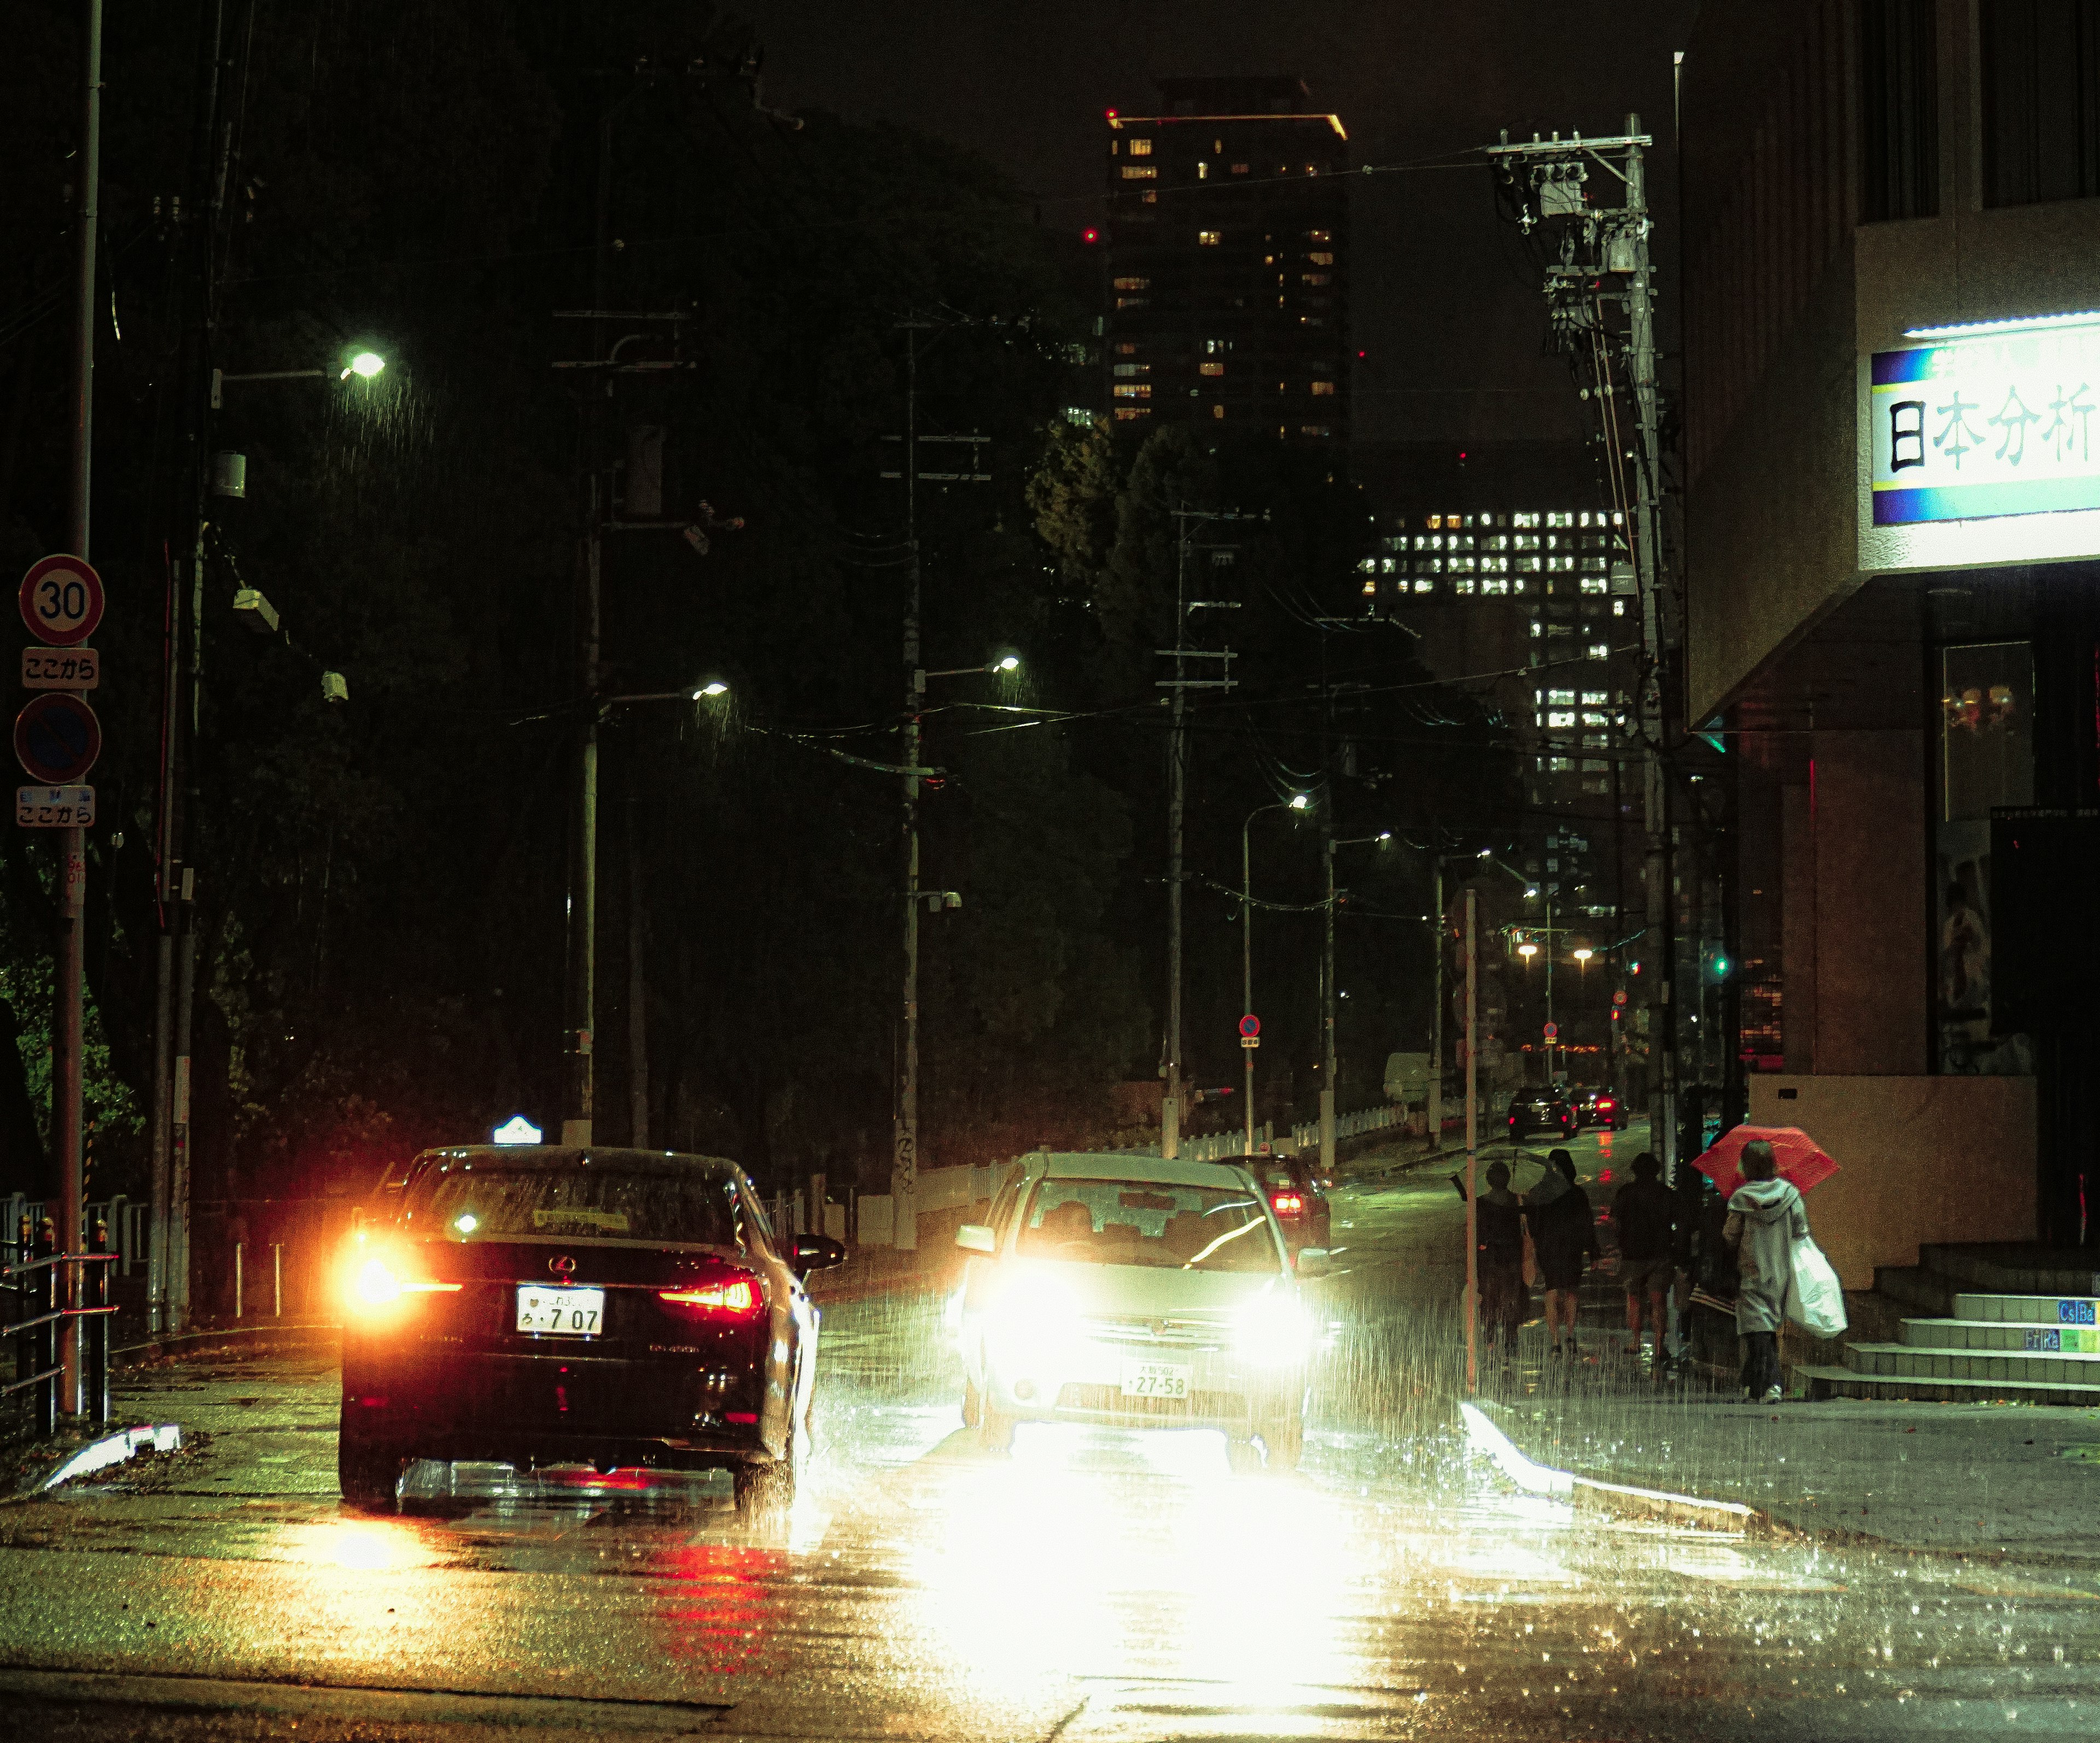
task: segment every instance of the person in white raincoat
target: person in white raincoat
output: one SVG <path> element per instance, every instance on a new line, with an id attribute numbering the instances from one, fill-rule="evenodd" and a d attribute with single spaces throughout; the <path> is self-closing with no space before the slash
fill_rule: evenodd
<path id="1" fill-rule="evenodd" d="M 1744 1145 L 1740 1165 L 1744 1182 L 1730 1198 L 1723 1238 L 1736 1252 L 1739 1275 L 1736 1318 L 1742 1352 L 1741 1382 L 1745 1400 L 1776 1403 L 1784 1396 L 1777 1345 L 1792 1270 L 1793 1243 L 1808 1236 L 1808 1224 L 1802 1195 L 1790 1182 L 1776 1177 L 1776 1159 L 1771 1143 L 1758 1139 Z"/>

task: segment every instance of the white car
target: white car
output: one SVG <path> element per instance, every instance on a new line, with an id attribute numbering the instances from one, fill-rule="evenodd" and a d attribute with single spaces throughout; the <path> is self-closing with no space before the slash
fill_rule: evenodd
<path id="1" fill-rule="evenodd" d="M 972 1255 L 951 1314 L 967 1373 L 963 1415 L 990 1450 L 1010 1447 L 1017 1420 L 1223 1430 L 1235 1470 L 1294 1468 L 1302 1450 L 1307 1375 L 1317 1333 L 1297 1282 L 1327 1269 L 1326 1250 L 1302 1249 L 1295 1271 L 1265 1194 L 1238 1163 L 1198 1163 L 1113 1153 L 1030 1155 L 994 1199 L 987 1224 L 964 1225 L 956 1242 Z"/>

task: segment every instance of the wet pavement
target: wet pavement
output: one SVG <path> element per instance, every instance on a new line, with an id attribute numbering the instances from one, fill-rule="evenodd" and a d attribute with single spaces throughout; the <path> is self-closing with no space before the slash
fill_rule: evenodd
<path id="1" fill-rule="evenodd" d="M 1984 1561 L 1800 1537 L 1748 1538 L 1596 1514 L 1515 1492 L 1467 1448 L 1454 1411 L 1458 1200 L 1437 1169 L 1342 1194 L 1335 1216 L 1344 1273 L 1323 1286 L 1332 1340 L 1301 1472 L 1234 1476 L 1217 1436 L 1022 1427 L 1011 1458 L 984 1454 L 960 1427 L 958 1367 L 942 1344 L 938 1297 L 902 1291 L 827 1310 L 814 1449 L 792 1516 L 770 1532 L 739 1527 L 724 1483 L 417 1466 L 403 1517 L 363 1519 L 340 1508 L 333 1483 L 334 1366 L 326 1349 L 179 1363 L 134 1376 L 128 1405 L 186 1427 L 188 1448 L 0 1512 L 0 1734 L 47 1738 L 453 1738 L 532 1735 L 1021 1738 L 1841 1739 L 2100 1733 L 2100 1578 L 2035 1556 Z"/>

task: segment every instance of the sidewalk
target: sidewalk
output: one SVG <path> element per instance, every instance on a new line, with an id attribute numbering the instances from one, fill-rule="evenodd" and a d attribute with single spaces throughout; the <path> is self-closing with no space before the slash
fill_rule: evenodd
<path id="1" fill-rule="evenodd" d="M 1754 1406 L 1700 1388 L 1664 1389 L 1630 1375 L 1621 1381 L 1602 1375 L 1513 1399 L 1482 1397 L 1479 1406 L 1529 1458 L 1590 1479 L 1748 1506 L 1776 1525 L 1811 1534 L 1868 1538 L 1914 1550 L 2100 1566 L 2100 1409 L 1838 1400 Z"/>

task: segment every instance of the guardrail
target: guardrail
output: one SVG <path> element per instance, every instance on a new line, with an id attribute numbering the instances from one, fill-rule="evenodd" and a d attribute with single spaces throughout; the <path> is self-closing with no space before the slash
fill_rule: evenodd
<path id="1" fill-rule="evenodd" d="M 117 1194 L 108 1200 L 87 1203 L 83 1208 L 83 1228 L 90 1230 L 100 1225 L 108 1229 L 108 1251 L 115 1258 L 119 1274 L 128 1277 L 147 1264 L 150 1208 L 147 1202 Z M 17 1255 L 19 1230 L 41 1228 L 47 1218 L 47 1205 L 16 1194 L 0 1202 L 0 1253 L 6 1263 L 13 1264 Z"/>
<path id="2" fill-rule="evenodd" d="M 0 1270 L 0 1285 L 12 1295 L 14 1309 L 4 1330 L 15 1338 L 15 1379 L 0 1389 L 0 1397 L 33 1391 L 33 1428 L 38 1438 L 55 1434 L 60 1413 L 61 1379 L 60 1330 L 67 1321 L 78 1321 L 86 1415 L 97 1426 L 109 1421 L 109 1326 L 116 1309 L 108 1300 L 108 1277 L 120 1255 L 107 1248 L 105 1225 L 96 1220 L 96 1250 L 69 1253 L 59 1251 L 53 1222 L 42 1218 L 15 1224 L 15 1238 L 5 1243 L 14 1256 Z"/>

